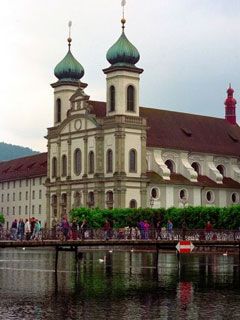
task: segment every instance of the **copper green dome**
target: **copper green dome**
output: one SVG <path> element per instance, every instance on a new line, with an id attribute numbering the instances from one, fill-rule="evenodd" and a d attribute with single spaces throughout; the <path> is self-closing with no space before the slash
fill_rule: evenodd
<path id="1" fill-rule="evenodd" d="M 54 73 L 56 77 L 60 80 L 71 81 L 77 81 L 81 79 L 83 77 L 84 73 L 84 69 L 80 63 L 75 59 L 71 52 L 70 47 L 70 40 L 69 43 L 69 48 L 68 52 L 64 58 L 60 63 L 58 63 L 54 70 Z"/>
<path id="2" fill-rule="evenodd" d="M 137 49 L 128 39 L 125 34 L 124 30 L 124 26 L 123 25 L 123 30 L 121 35 L 119 39 L 117 41 L 108 51 L 106 57 L 109 62 L 112 66 L 133 66 L 139 61 L 140 57 L 139 51 Z"/>

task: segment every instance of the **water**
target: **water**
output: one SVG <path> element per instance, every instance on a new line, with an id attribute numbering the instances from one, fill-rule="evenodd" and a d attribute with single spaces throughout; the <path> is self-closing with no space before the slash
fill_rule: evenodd
<path id="1" fill-rule="evenodd" d="M 158 260 L 158 269 L 155 268 L 156 260 L 156 255 L 148 252 L 141 253 L 137 252 L 86 252 L 79 264 L 79 273 L 76 273 L 76 268 L 73 252 L 59 252 L 59 271 L 57 277 L 54 272 L 54 251 L 41 250 L 1 249 L 0 254 L 0 319 L 52 320 L 89 319 L 123 319 L 143 320 L 158 319 L 208 319 L 215 320 L 240 319 L 240 281 L 238 261 L 238 256 L 231 256 L 196 254 L 181 257 L 180 265 L 174 253 L 160 253 Z"/>

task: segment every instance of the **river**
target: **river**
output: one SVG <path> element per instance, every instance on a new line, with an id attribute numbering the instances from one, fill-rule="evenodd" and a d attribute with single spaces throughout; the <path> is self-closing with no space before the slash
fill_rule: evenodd
<path id="1" fill-rule="evenodd" d="M 0 319 L 48 320 L 93 319 L 100 320 L 131 319 L 135 320 L 176 319 L 208 319 L 215 320 L 240 319 L 240 281 L 238 255 L 206 254 L 194 254 L 181 256 L 179 262 L 175 253 L 160 253 L 158 257 L 158 268 L 156 269 L 156 254 L 149 252 L 124 252 L 92 251 L 84 252 L 82 258 L 79 262 L 77 273 L 73 252 L 59 252 L 59 270 L 57 276 L 54 271 L 55 251 L 45 250 L 0 249 Z"/>

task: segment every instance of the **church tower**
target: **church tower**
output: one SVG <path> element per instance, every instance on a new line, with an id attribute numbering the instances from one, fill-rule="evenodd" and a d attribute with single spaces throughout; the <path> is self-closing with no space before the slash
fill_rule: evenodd
<path id="1" fill-rule="evenodd" d="M 106 87 L 107 91 L 106 102 L 106 117 L 103 126 L 105 137 L 105 152 L 106 156 L 111 151 L 113 163 L 113 169 L 112 173 L 106 172 L 106 178 L 112 179 L 113 185 L 112 191 L 113 193 L 113 207 L 117 208 L 132 207 L 130 208 L 145 207 L 147 202 L 147 196 L 146 192 L 147 188 L 146 165 L 146 131 L 147 129 L 146 120 L 140 116 L 139 109 L 139 89 L 140 75 L 144 70 L 135 66 L 141 57 L 137 49 L 128 39 L 125 33 L 125 27 L 126 21 L 124 17 L 124 11 L 125 1 L 122 1 L 123 10 L 122 25 L 122 31 L 121 35 L 117 41 L 108 51 L 106 57 L 111 66 L 103 70 L 106 75 Z M 109 186 L 105 184 L 106 190 Z"/>
<path id="2" fill-rule="evenodd" d="M 67 40 L 68 42 L 68 51 L 66 55 L 57 65 L 54 70 L 54 74 L 58 79 L 58 81 L 50 85 L 54 88 L 54 126 L 58 126 L 67 116 L 67 112 L 70 108 L 70 98 L 75 92 L 78 87 L 84 88 L 88 85 L 83 83 L 79 80 L 84 76 L 84 70 L 81 64 L 76 60 L 72 54 L 71 49 L 71 42 L 72 42 L 70 30 L 71 30 L 71 22 L 69 22 L 69 36 Z"/>
<path id="3" fill-rule="evenodd" d="M 229 87 L 227 91 L 227 95 L 228 95 L 225 101 L 225 119 L 231 124 L 235 125 L 236 123 L 236 106 L 237 102 L 235 98 L 233 96 L 234 91 L 231 87 L 231 85 L 229 85 Z"/>
<path id="4" fill-rule="evenodd" d="M 134 65 L 140 60 L 140 54 L 133 44 L 127 38 L 124 30 L 126 21 L 123 13 L 123 17 L 121 21 L 122 25 L 122 33 L 117 41 L 108 51 L 106 57 L 111 66 L 102 71 L 106 74 L 107 86 L 107 108 L 106 112 L 107 116 L 122 115 L 139 116 L 139 75 L 144 71 Z"/>

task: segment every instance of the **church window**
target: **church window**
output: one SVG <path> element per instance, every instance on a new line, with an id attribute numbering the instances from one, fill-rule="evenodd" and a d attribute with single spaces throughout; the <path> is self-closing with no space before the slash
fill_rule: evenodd
<path id="1" fill-rule="evenodd" d="M 66 177 L 67 173 L 67 157 L 68 156 L 64 155 L 62 157 L 62 176 L 65 177 Z"/>
<path id="2" fill-rule="evenodd" d="M 234 193 L 236 192 L 232 193 L 231 197 L 232 203 L 238 203 L 239 201 L 239 197 L 238 193 Z"/>
<path id="3" fill-rule="evenodd" d="M 115 111 L 115 88 L 116 87 L 112 86 L 110 88 L 110 112 Z"/>
<path id="4" fill-rule="evenodd" d="M 180 190 L 179 194 L 180 200 L 184 201 L 187 200 L 187 191 L 185 189 L 181 189 L 183 190 Z"/>
<path id="5" fill-rule="evenodd" d="M 217 168 L 220 173 L 224 178 L 225 175 L 225 167 L 222 165 L 218 165 Z"/>
<path id="6" fill-rule="evenodd" d="M 206 194 L 206 198 L 207 202 L 211 203 L 214 202 L 214 193 L 211 191 L 207 191 Z"/>
<path id="7" fill-rule="evenodd" d="M 55 122 L 61 122 L 61 99 L 58 98 L 56 102 L 56 119 L 57 121 Z"/>
<path id="8" fill-rule="evenodd" d="M 160 193 L 159 188 L 152 188 L 151 191 L 151 198 L 153 198 L 155 200 L 159 198 Z"/>
<path id="9" fill-rule="evenodd" d="M 199 176 L 201 172 L 199 163 L 195 162 L 193 162 L 191 166 L 192 166 L 192 168 L 196 171 Z"/>
<path id="10" fill-rule="evenodd" d="M 137 157 L 136 150 L 132 149 L 131 149 L 129 153 L 129 172 L 136 172 L 137 170 Z"/>
<path id="11" fill-rule="evenodd" d="M 170 173 L 174 173 L 175 171 L 175 165 L 173 161 L 171 160 L 167 160 L 165 163 L 165 164 L 168 168 L 170 171 Z"/>
<path id="12" fill-rule="evenodd" d="M 130 202 L 129 207 L 133 209 L 137 208 L 137 204 L 136 200 L 132 199 Z"/>
<path id="13" fill-rule="evenodd" d="M 135 95 L 134 88 L 131 84 L 129 87 L 128 85 L 127 92 L 127 111 L 131 111 L 131 112 L 135 111 Z"/>
<path id="14" fill-rule="evenodd" d="M 55 157 L 53 157 L 52 162 L 52 176 L 54 179 L 57 175 L 57 158 Z"/>
<path id="15" fill-rule="evenodd" d="M 74 158 L 74 164 L 75 174 L 78 175 L 81 173 L 82 167 L 82 156 L 81 151 L 80 149 L 76 149 L 75 151 Z"/>
<path id="16" fill-rule="evenodd" d="M 108 150 L 107 151 L 107 157 L 106 161 L 107 163 L 106 162 L 107 173 L 109 173 L 113 172 L 113 153 L 111 149 L 110 149 Z"/>
<path id="17" fill-rule="evenodd" d="M 112 209 L 113 207 L 113 193 L 112 191 L 108 191 L 106 194 L 106 202 L 108 209 Z"/>
<path id="18" fill-rule="evenodd" d="M 95 152 L 91 151 L 89 153 L 89 174 L 93 174 L 94 172 L 94 153 Z"/>
<path id="19" fill-rule="evenodd" d="M 89 192 L 88 195 L 88 205 L 89 207 L 93 207 L 94 205 L 94 192 Z"/>

